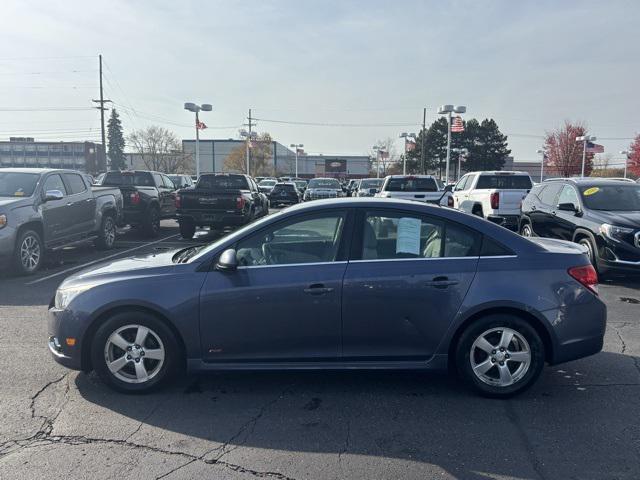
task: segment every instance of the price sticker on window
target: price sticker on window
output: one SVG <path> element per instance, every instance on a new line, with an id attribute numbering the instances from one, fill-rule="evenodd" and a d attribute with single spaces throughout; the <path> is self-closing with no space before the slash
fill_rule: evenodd
<path id="1" fill-rule="evenodd" d="M 596 187 L 592 187 L 587 189 L 583 192 L 583 195 L 588 196 L 592 195 L 600 191 L 600 188 Z"/>
<path id="2" fill-rule="evenodd" d="M 398 223 L 397 232 L 396 253 L 406 253 L 416 255 L 420 255 L 420 234 L 421 220 L 417 218 L 404 217 L 399 219 Z"/>

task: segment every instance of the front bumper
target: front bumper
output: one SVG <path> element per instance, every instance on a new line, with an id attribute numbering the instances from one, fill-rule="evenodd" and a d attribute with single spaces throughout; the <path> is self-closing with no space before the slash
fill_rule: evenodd
<path id="1" fill-rule="evenodd" d="M 600 237 L 598 240 L 598 267 L 603 271 L 615 271 L 640 274 L 640 249 L 634 245 L 620 242 L 621 243 L 614 242 Z"/>
<path id="2" fill-rule="evenodd" d="M 82 338 L 81 332 L 78 331 L 78 322 L 73 313 L 67 310 L 61 310 L 54 308 L 50 308 L 48 315 L 48 348 L 56 362 L 68 368 L 76 370 L 82 370 L 82 354 L 81 350 Z M 71 346 L 67 342 L 68 337 L 75 339 L 75 344 Z"/>
<path id="3" fill-rule="evenodd" d="M 486 219 L 490 221 L 506 228 L 513 231 L 518 231 L 520 223 L 520 215 L 488 215 Z"/>
<path id="4" fill-rule="evenodd" d="M 1 229 L 0 230 L 0 261 L 5 260 L 9 258 L 13 255 L 15 248 L 16 240 L 16 236 L 17 230 L 8 225 Z"/>

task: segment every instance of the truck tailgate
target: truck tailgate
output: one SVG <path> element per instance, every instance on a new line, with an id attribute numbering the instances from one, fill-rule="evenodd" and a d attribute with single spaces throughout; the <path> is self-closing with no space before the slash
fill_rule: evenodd
<path id="1" fill-rule="evenodd" d="M 509 215 L 519 215 L 521 210 L 521 205 L 528 192 L 527 190 L 495 190 L 499 195 L 499 201 L 498 214 Z"/>
<path id="2" fill-rule="evenodd" d="M 399 199 L 420 201 L 430 203 L 438 203 L 444 192 L 397 192 L 386 192 L 386 197 Z"/>
<path id="3" fill-rule="evenodd" d="M 198 211 L 204 212 L 223 211 L 236 211 L 238 204 L 238 198 L 242 196 L 240 192 L 223 192 L 207 190 L 207 191 L 192 189 L 188 191 L 182 190 L 180 194 L 181 199 L 180 210 L 193 212 Z"/>

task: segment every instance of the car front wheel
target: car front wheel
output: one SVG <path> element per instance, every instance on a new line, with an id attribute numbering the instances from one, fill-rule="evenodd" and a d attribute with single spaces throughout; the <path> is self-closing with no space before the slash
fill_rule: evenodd
<path id="1" fill-rule="evenodd" d="M 14 254 L 14 267 L 17 273 L 24 275 L 29 275 L 35 273 L 40 267 L 43 261 L 44 249 L 40 236 L 35 230 L 23 230 L 20 234 L 16 243 Z"/>
<path id="2" fill-rule="evenodd" d="M 524 223 L 521 228 L 521 236 L 526 237 L 533 237 L 533 231 L 530 224 L 528 223 Z"/>
<path id="3" fill-rule="evenodd" d="M 162 321 L 147 313 L 134 311 L 130 313 L 119 313 L 107 319 L 98 330 L 93 339 L 91 347 L 92 364 L 95 371 L 105 383 L 116 390 L 127 393 L 143 393 L 153 390 L 166 381 L 174 374 L 179 362 L 179 346 L 172 332 Z"/>
<path id="4" fill-rule="evenodd" d="M 518 317 L 504 314 L 498 314 L 484 317 L 470 324 L 460 337 L 456 350 L 456 363 L 460 375 L 467 385 L 481 395 L 496 398 L 506 398 L 522 392 L 531 386 L 541 374 L 545 359 L 544 345 L 536 330 L 526 321 Z"/>

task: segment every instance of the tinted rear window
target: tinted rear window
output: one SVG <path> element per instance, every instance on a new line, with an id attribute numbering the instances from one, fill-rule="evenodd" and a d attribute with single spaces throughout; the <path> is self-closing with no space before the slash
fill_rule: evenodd
<path id="1" fill-rule="evenodd" d="M 197 185 L 197 188 L 204 189 L 227 190 L 231 190 L 250 189 L 246 178 L 241 175 L 204 175 L 199 178 Z"/>
<path id="2" fill-rule="evenodd" d="M 435 179 L 431 178 L 405 177 L 403 178 L 390 178 L 385 188 L 386 191 L 395 192 L 402 192 L 406 191 L 411 192 L 435 192 L 439 190 Z"/>
<path id="3" fill-rule="evenodd" d="M 476 189 L 501 189 L 505 190 L 512 189 L 518 190 L 519 189 L 529 189 L 533 186 L 529 176 L 521 175 L 481 175 L 478 180 Z"/>
<path id="4" fill-rule="evenodd" d="M 107 172 L 102 182 L 102 185 L 111 186 L 155 186 L 151 172 Z"/>
<path id="5" fill-rule="evenodd" d="M 290 184 L 286 184 L 284 185 L 276 185 L 273 190 L 276 191 L 289 191 L 294 192 L 295 190 L 295 186 Z"/>
<path id="6" fill-rule="evenodd" d="M 77 174 L 65 173 L 64 176 L 67 184 L 71 191 L 70 194 L 77 194 L 86 191 L 86 186 L 81 176 Z"/>
<path id="7" fill-rule="evenodd" d="M 308 185 L 308 188 L 313 189 L 320 189 L 324 188 L 331 189 L 341 189 L 341 186 L 338 180 L 332 179 L 311 179 Z"/>

